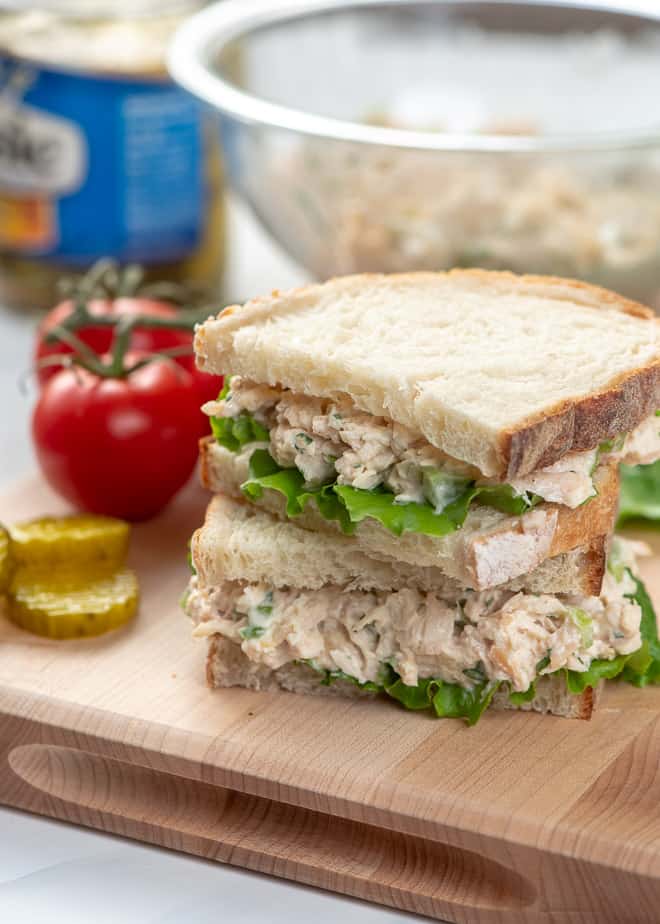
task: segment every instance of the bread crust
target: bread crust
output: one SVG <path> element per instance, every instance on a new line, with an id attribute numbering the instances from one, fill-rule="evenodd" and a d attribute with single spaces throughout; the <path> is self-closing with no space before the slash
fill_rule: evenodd
<path id="1" fill-rule="evenodd" d="M 635 428 L 660 406 L 660 361 L 613 381 L 607 390 L 578 400 L 563 401 L 546 413 L 528 417 L 516 430 L 507 431 L 501 435 L 500 452 L 508 477 L 526 474 L 552 464 L 568 452 L 578 452 L 592 449 L 604 441 Z"/>
<path id="2" fill-rule="evenodd" d="M 582 549 L 581 554 L 580 577 L 580 590 L 584 595 L 593 596 L 600 596 L 604 576 L 606 570 L 610 539 L 610 535 L 602 535 L 597 537 L 589 544 Z"/>
<path id="3" fill-rule="evenodd" d="M 599 495 L 574 510 L 560 505 L 553 505 L 558 511 L 557 525 L 550 551 L 553 556 L 585 544 L 585 537 L 613 533 L 618 505 L 620 481 L 618 463 L 612 462 L 602 467 L 593 478 Z"/>
<path id="4" fill-rule="evenodd" d="M 496 470 L 501 478 L 523 475 L 555 462 L 568 452 L 588 450 L 620 433 L 630 431 L 660 406 L 660 351 L 652 362 L 614 378 L 599 392 L 567 399 L 522 420 L 515 427 L 498 433 L 494 449 Z M 547 298 L 571 298 L 581 305 L 593 308 L 610 308 L 634 318 L 660 323 L 649 308 L 600 287 L 579 281 L 561 278 L 472 269 L 457 269 L 444 273 L 361 274 L 331 279 L 325 283 L 300 287 L 285 293 L 275 290 L 271 295 L 257 298 L 243 306 L 231 305 L 216 316 L 230 322 L 227 329 L 232 330 L 252 322 L 262 320 L 272 313 L 286 314 L 288 301 L 296 311 L 305 300 L 313 301 L 320 289 L 335 286 L 339 289 L 385 280 L 395 285 L 403 283 L 427 283 L 439 277 L 478 282 L 495 290 L 518 291 Z M 207 354 L 206 333 L 203 325 L 198 329 L 195 344 L 201 366 L 213 372 L 223 371 L 204 363 Z"/>
<path id="5" fill-rule="evenodd" d="M 298 693 L 362 699 L 373 698 L 378 694 L 366 691 L 346 681 L 339 681 L 326 686 L 312 668 L 302 664 L 290 664 L 275 670 L 250 662 L 237 645 L 215 634 L 209 638 L 206 668 L 207 683 L 212 689 L 239 686 L 258 691 L 270 691 L 281 690 Z M 506 693 L 496 693 L 490 708 L 548 713 L 574 719 L 589 720 L 602 691 L 602 682 L 595 690 L 589 687 L 576 696 L 567 692 L 562 678 L 548 676 L 540 679 L 537 684 L 537 694 L 533 700 L 521 706 L 512 705 Z"/>

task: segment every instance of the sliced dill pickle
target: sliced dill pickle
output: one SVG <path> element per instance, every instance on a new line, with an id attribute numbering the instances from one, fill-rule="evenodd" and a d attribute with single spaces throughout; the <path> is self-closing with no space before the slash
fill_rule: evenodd
<path id="1" fill-rule="evenodd" d="M 13 567 L 13 551 L 11 538 L 7 529 L 0 524 L 0 594 L 4 594 L 7 590 L 9 586 Z"/>
<path id="2" fill-rule="evenodd" d="M 130 530 L 129 524 L 119 519 L 87 515 L 76 515 L 61 517 L 45 517 L 11 526 L 11 534 L 14 557 L 17 567 L 28 567 L 38 569 L 47 569 L 63 566 L 69 570 L 99 568 L 109 571 L 122 567 L 126 559 Z"/>
<path id="3" fill-rule="evenodd" d="M 15 573 L 10 585 L 9 617 L 15 624 L 32 633 L 52 639 L 69 639 L 99 635 L 122 626 L 133 617 L 137 609 L 139 595 L 137 578 L 134 572 L 125 568 L 114 573 L 98 572 L 82 576 L 78 572 L 65 569 L 46 573 L 37 571 L 33 568 L 22 568 Z"/>

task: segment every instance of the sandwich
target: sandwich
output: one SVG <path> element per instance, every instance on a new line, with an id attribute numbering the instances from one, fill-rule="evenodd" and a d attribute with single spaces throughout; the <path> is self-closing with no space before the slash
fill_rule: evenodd
<path id="1" fill-rule="evenodd" d="M 523 615 L 535 625 L 538 607 L 546 604 L 575 639 L 577 613 L 604 612 L 585 632 L 600 643 L 611 615 L 607 601 L 617 593 L 605 564 L 617 508 L 619 462 L 650 462 L 660 457 L 660 338 L 658 323 L 649 310 L 599 288 L 559 279 L 474 271 L 348 277 L 231 307 L 198 327 L 194 344 L 200 369 L 228 376 L 219 398 L 205 406 L 213 434 L 201 443 L 202 481 L 214 493 L 239 502 L 231 517 L 250 504 L 260 513 L 252 529 L 288 528 L 286 543 L 303 555 L 306 544 L 318 550 L 317 571 L 282 586 L 284 571 L 245 575 L 257 587 L 300 596 L 295 613 L 331 607 L 372 607 L 351 594 L 389 594 L 374 605 L 387 610 L 392 625 L 424 621 L 429 610 L 467 610 L 470 615 L 453 619 L 462 644 L 472 637 L 475 661 L 459 679 L 434 658 L 421 672 L 404 668 L 399 650 L 386 655 L 377 678 L 309 657 L 278 665 L 261 662 L 257 646 L 218 631 L 209 675 L 213 682 L 224 682 L 223 658 L 232 658 L 231 675 L 246 657 L 245 685 L 263 684 L 266 671 L 279 686 L 321 665 L 322 686 L 335 677 L 361 693 L 375 693 L 373 687 L 417 689 L 423 680 L 438 699 L 437 683 L 488 691 L 488 701 L 536 707 L 548 702 L 563 714 L 585 715 L 584 693 L 593 704 L 598 678 L 590 669 L 592 662 L 619 662 L 641 649 L 575 647 L 566 663 L 558 661 L 559 641 L 520 677 L 508 677 L 487 660 L 494 642 L 490 628 Z M 372 581 L 363 586 L 358 575 L 323 571 L 321 549 L 342 549 Z M 622 610 L 639 631 L 643 607 L 631 600 L 639 588 L 617 582 Z M 214 585 L 205 569 L 191 597 L 197 614 L 208 607 Z M 579 690 L 575 678 L 557 694 L 557 678 L 575 674 L 594 682 Z M 536 651 L 512 636 L 513 652 Z M 625 636 L 632 647 L 640 638 Z M 225 586 L 221 568 L 215 576 Z"/>
<path id="2" fill-rule="evenodd" d="M 445 273 L 350 277 L 229 308 L 199 328 L 195 341 L 198 365 L 207 372 L 234 372 L 219 400 L 206 405 L 215 434 L 202 447 L 202 478 L 211 490 L 249 499 L 279 516 L 295 518 L 303 528 L 340 530 L 352 536 L 357 547 L 372 556 L 434 566 L 474 589 L 488 589 L 534 569 L 545 559 L 567 552 L 611 531 L 618 498 L 618 462 L 652 461 L 660 455 L 660 376 L 659 327 L 648 310 L 596 288 L 558 280 L 469 271 Z"/>
<path id="3" fill-rule="evenodd" d="M 532 710 L 589 719 L 606 678 L 622 677 L 639 686 L 652 681 L 660 673 L 659 646 L 652 607 L 640 581 L 635 576 L 638 545 L 618 539 L 613 542 L 599 593 L 584 589 L 582 553 L 567 554 L 524 578 L 482 593 L 462 587 L 437 569 L 376 560 L 356 551 L 349 537 L 305 531 L 293 523 L 281 521 L 259 508 L 218 495 L 210 504 L 204 526 L 192 537 L 191 552 L 195 572 L 185 597 L 185 610 L 195 625 L 194 636 L 208 639 L 207 676 L 210 687 L 242 686 L 254 689 L 356 696 L 386 695 L 412 710 L 426 709 L 440 717 L 462 717 L 473 725 L 487 708 Z M 555 593 L 542 592 L 549 582 L 555 586 Z"/>

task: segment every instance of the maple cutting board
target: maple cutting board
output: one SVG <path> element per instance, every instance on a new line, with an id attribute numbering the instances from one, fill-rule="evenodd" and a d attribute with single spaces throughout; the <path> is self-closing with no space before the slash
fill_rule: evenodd
<path id="1" fill-rule="evenodd" d="M 468 924 L 533 922 L 537 924 L 639 924 L 660 922 L 660 688 L 641 691 L 615 684 L 590 723 L 518 713 L 488 713 L 476 728 L 401 710 L 396 704 L 206 689 L 204 674 L 205 644 L 193 641 L 177 602 L 187 582 L 186 543 L 191 530 L 201 522 L 206 498 L 193 487 L 162 518 L 134 529 L 131 556 L 144 592 L 139 616 L 130 627 L 96 640 L 52 642 L 23 633 L 0 616 L 0 803 L 435 917 Z M 37 478 L 22 483 L 0 499 L 0 519 L 10 521 L 63 509 Z M 660 602 L 660 558 L 645 562 L 644 573 L 652 593 Z M 649 534 L 660 556 L 660 537 Z"/>

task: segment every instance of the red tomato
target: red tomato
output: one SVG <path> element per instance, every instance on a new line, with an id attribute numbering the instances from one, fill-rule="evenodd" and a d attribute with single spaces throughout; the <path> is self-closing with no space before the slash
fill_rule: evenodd
<path id="1" fill-rule="evenodd" d="M 61 341 L 46 342 L 46 337 L 53 327 L 62 323 L 73 311 L 73 301 L 67 300 L 56 306 L 39 325 L 34 357 L 39 382 L 41 386 L 62 367 L 57 366 L 39 365 L 39 361 L 46 357 L 58 354 L 69 354 L 75 351 L 72 347 Z M 171 303 L 136 297 L 97 299 L 89 302 L 88 307 L 91 314 L 102 317 L 108 316 L 117 317 L 139 314 L 168 319 L 176 318 L 179 312 Z M 155 352 L 188 345 L 192 355 L 192 331 L 142 328 L 138 327 L 131 334 L 131 349 L 141 352 Z M 90 325 L 76 330 L 75 335 L 96 353 L 102 355 L 110 351 L 114 333 L 111 327 L 95 327 Z"/>
<path id="2" fill-rule="evenodd" d="M 199 438 L 202 433 L 197 385 L 189 372 L 177 364 L 157 359 L 124 378 L 102 378 L 80 367 L 62 369 L 47 382 L 42 391 L 33 416 L 33 437 L 40 466 L 50 486 L 78 508 L 135 521 L 149 518 L 162 509 L 190 477 L 197 459 Z M 129 366 L 140 354 L 129 354 L 125 360 Z"/>

